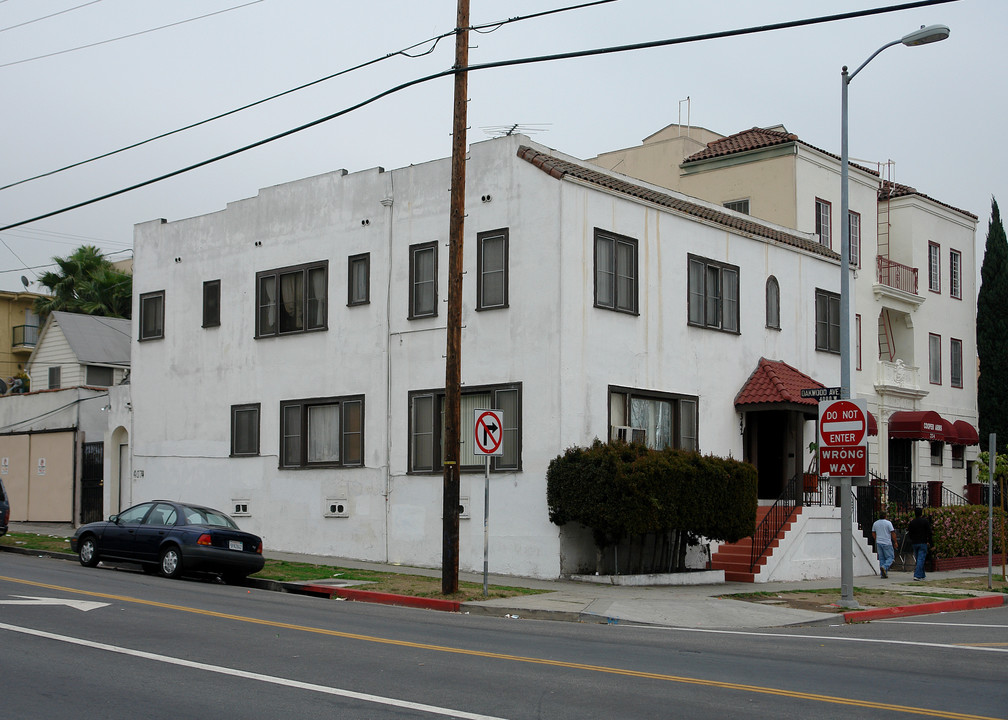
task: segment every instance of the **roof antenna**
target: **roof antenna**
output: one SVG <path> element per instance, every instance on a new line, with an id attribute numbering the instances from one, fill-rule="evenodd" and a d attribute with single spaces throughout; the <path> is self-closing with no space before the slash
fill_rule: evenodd
<path id="1" fill-rule="evenodd" d="M 683 103 L 686 103 L 687 109 L 687 125 L 686 136 L 690 138 L 690 115 L 691 103 L 690 98 L 688 95 L 687 98 L 679 101 L 679 135 L 682 136 L 682 107 Z"/>

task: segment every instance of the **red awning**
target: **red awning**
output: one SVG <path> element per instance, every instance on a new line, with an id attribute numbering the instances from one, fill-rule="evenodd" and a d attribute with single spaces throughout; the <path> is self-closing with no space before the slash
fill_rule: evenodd
<path id="1" fill-rule="evenodd" d="M 962 420 L 958 420 L 952 423 L 958 437 L 957 444 L 966 445 L 979 445 L 979 437 L 976 428 L 966 421 Z"/>
<path id="2" fill-rule="evenodd" d="M 891 416 L 889 422 L 889 438 L 937 441 L 944 441 L 946 436 L 946 427 L 952 427 L 934 411 L 898 411 Z"/>
<path id="3" fill-rule="evenodd" d="M 962 444 L 958 436 L 957 430 L 952 422 L 947 420 L 943 419 L 945 434 L 944 441 L 949 444 Z"/>
<path id="4" fill-rule="evenodd" d="M 877 421 L 873 414 L 869 412 L 868 415 L 868 436 L 878 436 L 878 428 Z"/>

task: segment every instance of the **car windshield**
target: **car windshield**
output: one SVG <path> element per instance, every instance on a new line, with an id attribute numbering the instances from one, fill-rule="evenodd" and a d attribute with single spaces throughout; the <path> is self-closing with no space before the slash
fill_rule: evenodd
<path id="1" fill-rule="evenodd" d="M 187 523 L 221 527 L 238 530 L 237 525 L 226 515 L 217 511 L 209 509 L 190 507 L 182 507 Z"/>

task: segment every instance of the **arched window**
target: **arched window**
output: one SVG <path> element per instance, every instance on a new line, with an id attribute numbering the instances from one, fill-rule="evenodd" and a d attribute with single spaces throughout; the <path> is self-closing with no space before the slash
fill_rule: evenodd
<path id="1" fill-rule="evenodd" d="M 774 276 L 770 276 L 767 280 L 766 285 L 766 328 L 780 329 L 780 294 L 778 282 Z"/>

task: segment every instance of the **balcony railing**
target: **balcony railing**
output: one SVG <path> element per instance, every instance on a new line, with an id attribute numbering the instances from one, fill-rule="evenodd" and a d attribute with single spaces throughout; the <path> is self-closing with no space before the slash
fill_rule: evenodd
<path id="1" fill-rule="evenodd" d="M 876 374 L 875 385 L 893 388 L 903 388 L 907 390 L 920 391 L 921 387 L 920 371 L 918 367 L 905 365 L 900 358 L 893 362 L 878 360 L 876 367 Z"/>
<path id="2" fill-rule="evenodd" d="M 916 295 L 918 294 L 918 269 L 904 265 L 883 256 L 877 256 L 877 273 L 878 283 L 901 291 Z"/>
<path id="3" fill-rule="evenodd" d="M 33 325 L 20 325 L 12 327 L 12 347 L 17 348 L 19 347 L 32 348 L 37 344 L 39 331 L 39 326 Z"/>

